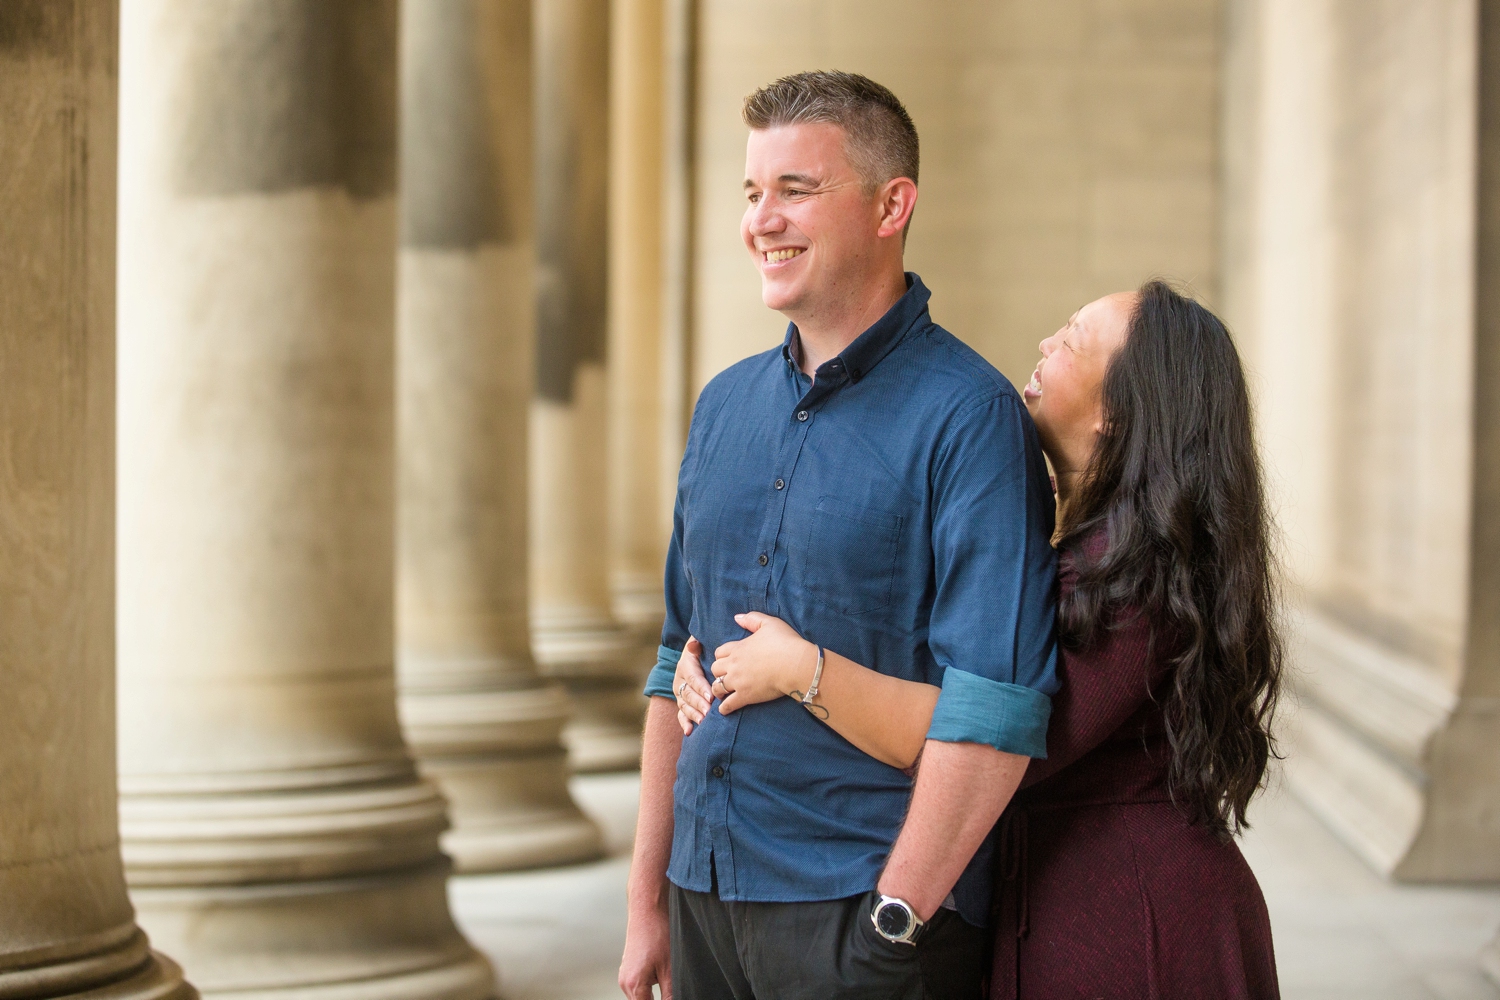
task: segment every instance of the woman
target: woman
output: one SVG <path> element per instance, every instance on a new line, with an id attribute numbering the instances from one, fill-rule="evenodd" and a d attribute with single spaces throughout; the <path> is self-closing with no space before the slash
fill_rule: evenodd
<path id="1" fill-rule="evenodd" d="M 1023 393 L 1056 477 L 1058 511 L 1060 692 L 1053 702 L 1046 759 L 1035 760 L 998 827 L 991 998 L 1264 998 L 1278 995 L 1268 916 L 1258 885 L 1233 841 L 1274 750 L 1269 728 L 1282 670 L 1267 523 L 1243 371 L 1227 330 L 1208 310 L 1157 282 L 1086 305 L 1040 347 L 1043 357 Z M 752 613 L 736 619 L 752 634 L 716 649 L 711 687 L 696 656 L 683 656 L 677 678 L 681 722 L 688 732 L 718 696 L 722 713 L 808 689 L 819 647 L 776 618 Z M 818 697 L 808 709 L 856 746 L 895 767 L 916 768 L 939 688 L 878 674 L 827 649 Z"/>

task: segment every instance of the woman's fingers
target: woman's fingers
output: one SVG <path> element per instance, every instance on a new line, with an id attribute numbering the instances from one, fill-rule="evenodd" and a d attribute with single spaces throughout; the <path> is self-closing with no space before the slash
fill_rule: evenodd
<path id="1" fill-rule="evenodd" d="M 710 668 L 715 677 L 722 677 L 726 675 L 730 669 L 730 665 L 727 659 L 723 658 L 717 658 Z"/>
<path id="2" fill-rule="evenodd" d="M 721 700 L 719 710 L 722 715 L 727 716 L 745 705 L 744 696 L 737 692 L 731 692 Z"/>
<path id="3" fill-rule="evenodd" d="M 694 722 L 690 721 L 686 716 L 683 708 L 679 707 L 677 718 L 685 736 L 690 736 L 694 727 Z"/>
<path id="4" fill-rule="evenodd" d="M 701 658 L 703 651 L 703 647 L 700 641 L 691 635 L 685 646 L 684 652 Z"/>
<path id="5" fill-rule="evenodd" d="M 734 620 L 743 628 L 752 633 L 757 632 L 770 617 L 758 612 L 746 612 L 734 616 Z"/>

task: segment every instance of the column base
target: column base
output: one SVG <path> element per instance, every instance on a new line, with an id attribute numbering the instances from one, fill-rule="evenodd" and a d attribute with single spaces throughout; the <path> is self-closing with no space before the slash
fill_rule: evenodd
<path id="1" fill-rule="evenodd" d="M 595 773 L 639 769 L 646 700 L 641 694 L 642 683 L 632 679 L 594 678 L 570 678 L 565 682 L 575 707 L 575 714 L 563 731 L 563 741 L 568 748 L 572 770 L 578 773 Z"/>
<path id="2" fill-rule="evenodd" d="M 180 968 L 169 959 L 150 950 L 146 935 L 131 923 L 77 943 L 82 948 L 46 949 L 54 954 L 11 955 L 0 957 L 7 965 L 14 961 L 23 967 L 0 971 L 0 997 L 44 997 L 74 1000 L 197 1000 L 198 992 L 184 981 Z"/>
<path id="3" fill-rule="evenodd" d="M 131 891 L 140 922 L 159 946 L 179 959 L 204 997 L 232 997 L 236 1000 L 492 1000 L 496 996 L 493 973 L 487 961 L 466 942 L 454 925 L 447 909 L 446 880 L 451 867 L 445 859 L 415 869 L 353 878 L 276 884 L 182 888 L 138 888 Z"/>
<path id="4" fill-rule="evenodd" d="M 184 981 L 180 967 L 163 955 L 153 952 L 148 964 L 128 979 L 81 993 L 66 995 L 77 1000 L 199 1000 L 199 992 Z"/>
<path id="5" fill-rule="evenodd" d="M 423 773 L 437 782 L 450 802 L 454 826 L 442 838 L 443 849 L 453 857 L 457 871 L 463 875 L 579 863 L 604 857 L 603 833 L 574 803 L 567 787 L 568 759 L 561 747 L 554 751 L 519 756 L 459 760 L 425 759 L 420 763 Z"/>

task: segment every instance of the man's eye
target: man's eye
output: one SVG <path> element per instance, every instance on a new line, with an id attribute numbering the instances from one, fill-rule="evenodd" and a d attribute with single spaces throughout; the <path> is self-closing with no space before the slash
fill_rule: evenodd
<path id="1" fill-rule="evenodd" d="M 758 202 L 760 195 L 752 193 L 747 196 L 748 201 L 752 204 Z"/>

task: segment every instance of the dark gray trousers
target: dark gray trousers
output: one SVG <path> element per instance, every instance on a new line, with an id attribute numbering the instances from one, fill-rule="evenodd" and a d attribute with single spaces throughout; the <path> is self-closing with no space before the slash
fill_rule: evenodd
<path id="1" fill-rule="evenodd" d="M 988 933 L 967 923 L 953 911 L 941 910 L 928 924 L 918 946 L 891 943 L 879 935 L 869 919 L 876 892 L 830 901 L 785 903 L 721 901 L 715 893 L 692 892 L 673 885 L 669 897 L 673 994 L 679 1000 L 981 1000 L 983 974 L 988 962 Z"/>

